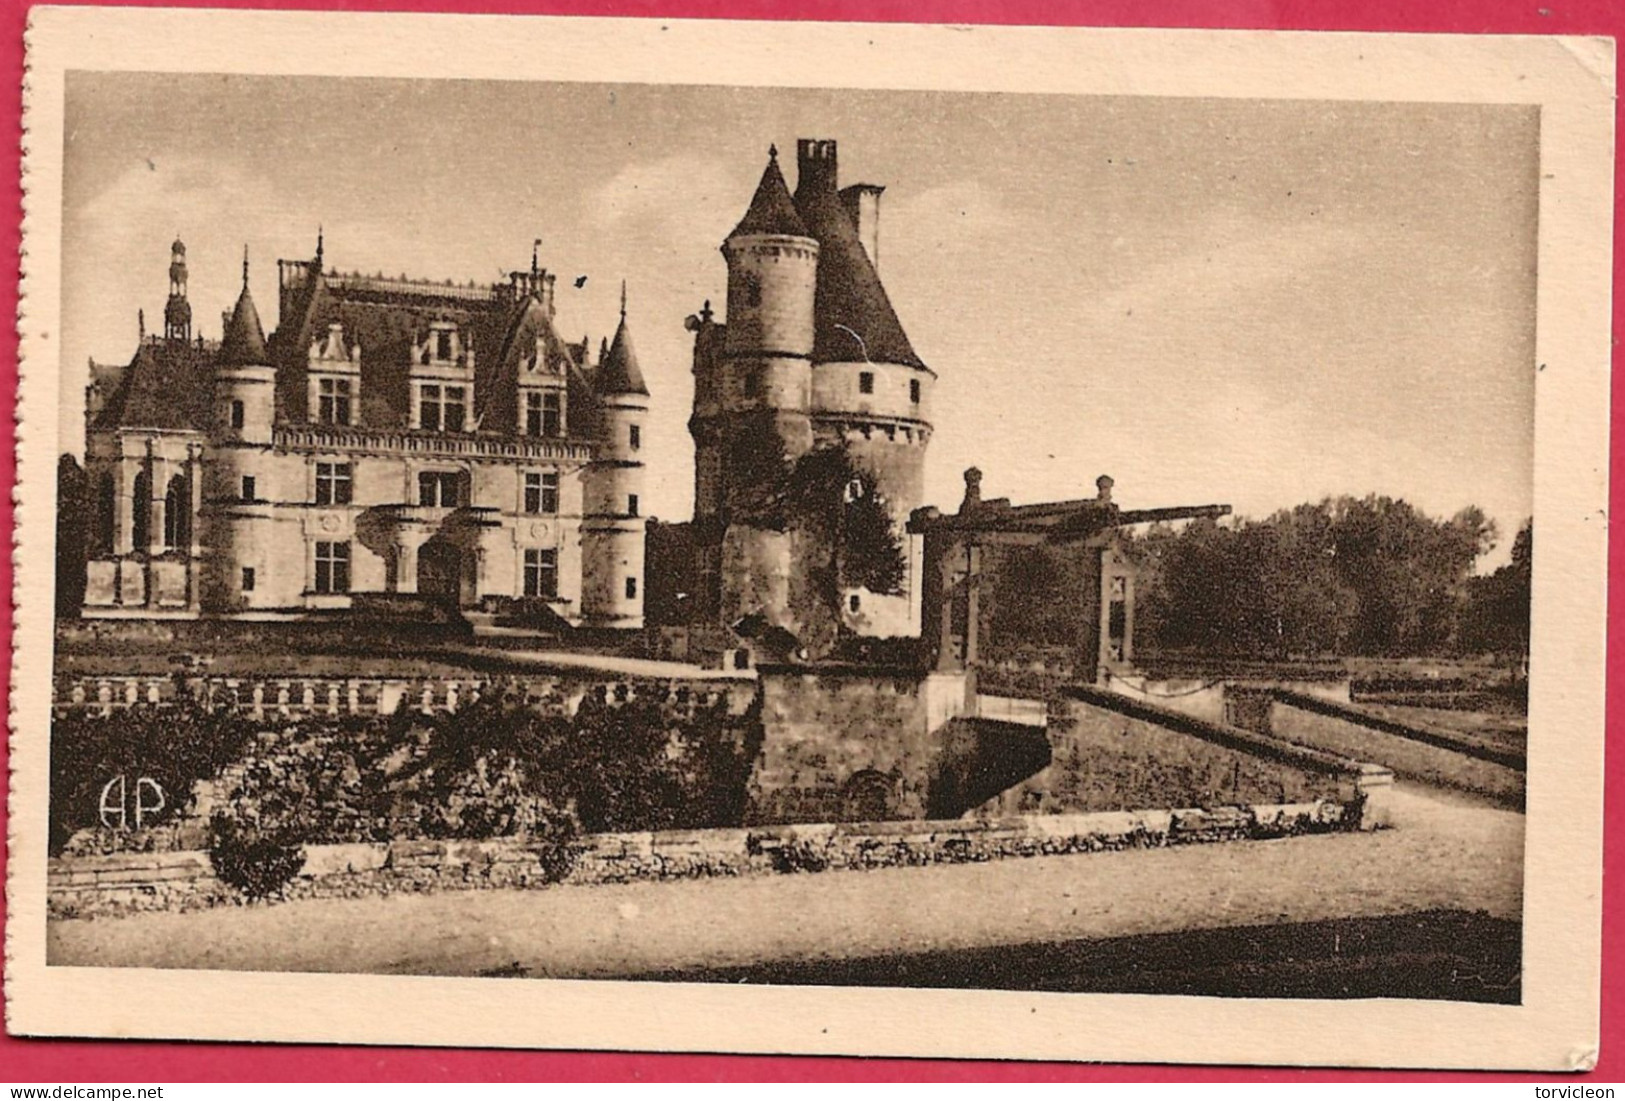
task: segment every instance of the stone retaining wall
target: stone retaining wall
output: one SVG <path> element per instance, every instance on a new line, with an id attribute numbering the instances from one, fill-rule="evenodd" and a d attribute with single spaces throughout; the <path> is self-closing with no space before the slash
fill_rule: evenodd
<path id="1" fill-rule="evenodd" d="M 566 884 L 584 884 L 909 866 L 1274 837 L 1358 828 L 1357 811 L 1334 800 L 1309 803 L 1191 810 L 1032 816 L 1010 819 L 776 826 L 760 828 L 593 835 L 583 839 Z M 547 886 L 537 851 L 524 839 L 484 841 L 398 841 L 389 843 L 308 846 L 303 870 L 282 893 L 282 899 L 377 897 L 389 894 L 462 889 L 535 888 Z M 207 852 L 188 851 L 59 858 L 48 863 L 48 908 L 52 918 L 112 917 L 140 911 L 199 909 L 245 901 L 217 878 Z"/>
<path id="2" fill-rule="evenodd" d="M 1273 735 L 1324 751 L 1344 754 L 1380 764 L 1403 779 L 1485 795 L 1499 803 L 1521 809 L 1525 799 L 1526 781 L 1522 753 L 1476 739 L 1416 728 L 1321 701 L 1287 694 L 1273 696 L 1267 720 Z"/>

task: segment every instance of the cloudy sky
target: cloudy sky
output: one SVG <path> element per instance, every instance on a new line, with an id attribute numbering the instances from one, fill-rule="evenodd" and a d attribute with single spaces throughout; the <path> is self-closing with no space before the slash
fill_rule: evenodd
<path id="1" fill-rule="evenodd" d="M 1334 493 L 1389 493 L 1439 515 L 1476 503 L 1504 532 L 1497 562 L 1531 507 L 1537 115 L 1527 108 L 731 88 L 76 74 L 68 81 L 63 273 L 63 451 L 81 447 L 84 362 L 128 360 L 140 307 L 155 326 L 164 302 L 168 243 L 178 233 L 188 242 L 194 315 L 211 338 L 236 294 L 244 243 L 255 259 L 251 286 L 267 325 L 275 325 L 275 258 L 309 258 L 321 223 L 329 262 L 339 268 L 480 281 L 528 264 L 533 238 L 560 279 L 559 328 L 568 337 L 605 335 L 616 321 L 619 279 L 629 280 L 631 324 L 657 409 L 649 437 L 651 513 L 686 519 L 692 495 L 690 340 L 682 321 L 709 296 L 721 308 L 726 271 L 717 246 L 745 209 L 772 141 L 781 147 L 792 183 L 796 137 L 838 138 L 842 181 L 883 183 L 880 272 L 918 352 L 939 373 L 927 499 L 953 508 L 969 464 L 984 469 L 986 494 L 1035 501 L 1092 494 L 1096 475 L 1110 472 L 1125 507 L 1224 502 L 1251 516 Z"/>

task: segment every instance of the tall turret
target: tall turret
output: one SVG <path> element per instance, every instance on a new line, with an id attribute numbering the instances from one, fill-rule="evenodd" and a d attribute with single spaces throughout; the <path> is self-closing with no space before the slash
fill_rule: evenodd
<path id="1" fill-rule="evenodd" d="M 775 495 L 774 465 L 817 449 L 840 448 L 851 457 L 889 513 L 907 555 L 903 592 L 877 593 L 855 588 L 840 592 L 841 620 L 848 631 L 874 635 L 917 634 L 918 547 L 906 541 L 902 525 L 922 502 L 924 449 L 931 433 L 928 398 L 936 376 L 915 353 L 879 278 L 879 198 L 884 188 L 869 183 L 840 187 L 836 141 L 804 138 L 797 143 L 798 175 L 792 198 L 773 150 L 747 212 L 722 246 L 728 267 L 727 322 L 715 322 L 709 304 L 687 323 L 694 335 L 695 400 L 690 426 L 696 448 L 695 521 L 700 586 L 695 612 L 732 626 L 754 615 L 814 645 L 826 628 L 792 609 L 791 592 L 820 564 L 819 554 L 787 528 Z"/>
<path id="2" fill-rule="evenodd" d="M 273 419 L 275 373 L 271 364 L 263 328 L 248 286 L 249 264 L 245 246 L 241 290 L 233 310 L 226 321 L 216 365 L 214 384 L 216 420 L 225 438 L 244 443 L 270 445 Z"/>
<path id="3" fill-rule="evenodd" d="M 735 433 L 750 424 L 752 431 L 770 431 L 788 459 L 795 459 L 812 447 L 809 413 L 819 243 L 811 237 L 796 210 L 778 165 L 776 148 L 770 147 L 769 160 L 748 210 L 721 247 L 728 266 L 726 333 L 713 382 L 713 408 Z"/>
<path id="4" fill-rule="evenodd" d="M 188 273 L 185 244 L 178 238 L 173 242 L 169 276 L 169 293 L 165 309 L 165 338 L 170 341 L 189 342 L 191 335 L 191 309 L 187 296 Z"/>
<path id="5" fill-rule="evenodd" d="M 627 320 L 626 288 L 623 282 L 619 327 L 593 378 L 602 416 L 602 434 L 598 453 L 583 475 L 582 571 L 581 612 L 586 625 L 622 628 L 642 628 L 644 620 L 644 561 L 646 520 L 642 506 L 646 468 L 642 452 L 650 396 L 637 360 Z"/>
<path id="6" fill-rule="evenodd" d="M 729 624 L 758 613 L 774 625 L 797 629 L 789 619 L 789 587 L 792 570 L 789 534 L 771 529 L 776 518 L 762 514 L 772 505 L 760 492 L 771 466 L 805 455 L 814 445 L 810 408 L 819 246 L 800 217 L 779 166 L 777 148 L 769 148 L 769 159 L 745 214 L 720 247 L 728 268 L 725 326 L 713 323 L 709 306 L 689 326 L 696 332 L 694 413 L 689 425 L 696 447 L 696 519 L 700 526 L 701 605 Z"/>
<path id="7" fill-rule="evenodd" d="M 274 483 L 278 470 L 271 448 L 275 407 L 276 378 L 261 321 L 249 289 L 248 253 L 245 246 L 241 289 L 232 312 L 227 316 L 214 369 L 213 386 L 214 438 L 227 446 L 211 447 L 205 461 L 201 533 L 205 545 L 240 565 L 237 571 L 205 574 L 200 595 L 207 611 L 246 611 L 263 605 L 276 590 L 275 575 L 284 570 L 303 571 L 303 562 L 290 562 L 274 554 L 272 502 L 278 497 Z"/>

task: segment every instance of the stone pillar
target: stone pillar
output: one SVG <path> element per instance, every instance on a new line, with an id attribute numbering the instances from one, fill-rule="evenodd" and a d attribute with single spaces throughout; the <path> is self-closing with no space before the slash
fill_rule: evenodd
<path id="1" fill-rule="evenodd" d="M 966 601 L 966 622 L 963 665 L 967 669 L 972 668 L 977 658 L 979 626 L 979 597 L 982 548 L 974 543 L 966 546 L 965 571 Z"/>
<path id="2" fill-rule="evenodd" d="M 1125 578 L 1124 611 L 1123 662 L 1132 664 L 1134 652 L 1134 633 L 1136 596 L 1135 576 L 1129 573 Z"/>
<path id="3" fill-rule="evenodd" d="M 953 609 L 955 597 L 955 577 L 961 545 L 956 541 L 945 540 L 948 544 L 935 564 L 938 575 L 938 581 L 936 597 L 938 606 L 938 649 L 936 667 L 937 672 L 958 672 L 964 667 L 953 647 Z"/>
<path id="4" fill-rule="evenodd" d="M 165 503 L 168 485 L 168 475 L 167 464 L 149 456 L 147 467 L 150 498 L 145 504 L 149 511 L 148 545 L 145 549 L 149 556 L 160 554 L 165 550 Z"/>
<path id="5" fill-rule="evenodd" d="M 418 541 L 412 536 L 403 533 L 397 536 L 395 546 L 395 571 L 396 593 L 411 594 L 417 592 L 417 557 Z"/>
<path id="6" fill-rule="evenodd" d="M 185 468 L 187 481 L 189 517 L 187 527 L 188 534 L 187 557 L 187 607 L 195 609 L 200 605 L 201 531 L 201 483 L 202 479 L 201 444 L 188 444 L 188 454 Z"/>
<path id="7" fill-rule="evenodd" d="M 122 455 L 118 461 L 116 479 L 115 506 L 115 527 L 112 551 L 115 556 L 126 556 L 134 553 L 134 520 L 137 503 L 134 499 L 136 478 L 140 471 L 139 461 Z"/>

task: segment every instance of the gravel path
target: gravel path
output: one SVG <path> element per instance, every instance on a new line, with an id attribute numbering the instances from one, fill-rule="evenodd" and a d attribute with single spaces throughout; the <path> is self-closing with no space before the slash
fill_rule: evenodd
<path id="1" fill-rule="evenodd" d="M 892 952 L 967 948 L 1441 910 L 1479 911 L 1516 921 L 1522 914 L 1523 815 L 1415 789 L 1395 790 L 1395 829 L 1372 834 L 1338 835 L 1006 861 L 987 864 L 521 891 L 460 892 L 355 900 L 317 900 L 248 908 L 52 923 L 49 934 L 51 964 L 458 975 L 509 969 L 538 976 L 605 977 L 796 959 L 853 958 Z"/>

